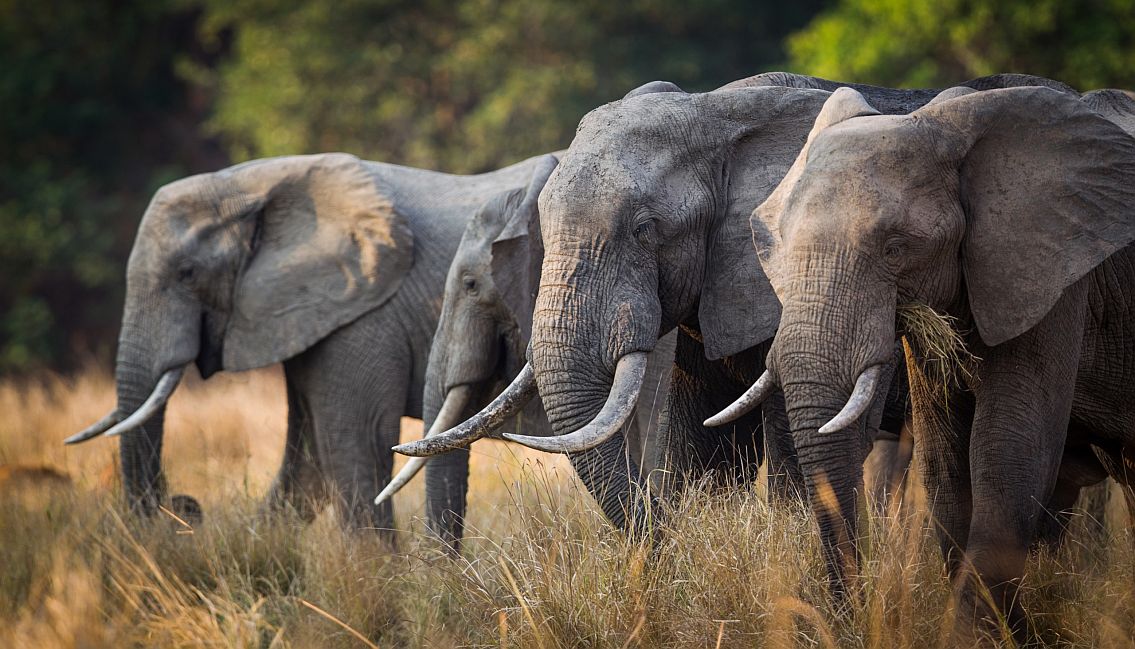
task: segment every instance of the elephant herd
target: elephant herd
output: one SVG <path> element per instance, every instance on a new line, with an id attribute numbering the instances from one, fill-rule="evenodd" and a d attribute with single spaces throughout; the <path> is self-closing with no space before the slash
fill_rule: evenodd
<path id="1" fill-rule="evenodd" d="M 488 173 L 464 177 L 367 161 L 340 153 L 253 161 L 160 188 L 142 219 L 127 270 L 127 294 L 116 363 L 117 408 L 67 443 L 119 434 L 126 499 L 140 513 L 152 513 L 167 496 L 161 465 L 164 404 L 191 362 L 204 377 L 283 362 L 288 408 L 287 448 L 266 509 L 291 508 L 310 520 L 319 505 L 336 501 L 346 512 L 345 521 L 390 530 L 394 521 L 390 497 L 424 466 L 429 526 L 453 551 L 460 551 L 470 443 L 493 434 L 548 452 L 564 453 L 612 524 L 643 533 L 650 500 L 674 496 L 686 482 L 707 477 L 726 488 L 751 480 L 764 463 L 773 500 L 803 498 L 812 507 L 826 560 L 832 598 L 850 597 L 860 559 L 857 543 L 864 462 L 872 448 L 902 433 L 912 438 L 956 600 L 955 640 L 967 643 L 993 627 L 1001 613 L 1022 638 L 1030 632 L 1016 595 L 1030 548 L 1083 488 L 1112 477 L 1135 513 L 1135 100 L 1119 90 L 1078 93 L 1066 85 L 1030 75 L 987 76 L 944 90 L 897 90 L 767 72 L 706 93 L 687 93 L 667 82 L 652 82 L 585 115 L 569 148 Z M 424 439 L 393 448 L 414 458 L 392 478 L 392 451 L 402 415 L 424 419 Z"/>

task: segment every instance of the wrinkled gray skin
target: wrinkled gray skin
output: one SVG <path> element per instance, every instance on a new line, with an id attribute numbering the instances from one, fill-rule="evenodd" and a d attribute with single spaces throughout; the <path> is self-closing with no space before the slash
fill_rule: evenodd
<path id="1" fill-rule="evenodd" d="M 449 428 L 478 411 L 514 379 L 526 361 L 536 291 L 543 254 L 535 197 L 544 185 L 534 185 L 498 195 L 478 211 L 465 230 L 447 277 L 440 319 L 426 370 L 424 400 L 426 429 L 433 425 L 441 405 L 453 389 L 463 386 L 473 389 L 468 403 L 453 421 L 443 422 L 440 429 Z M 457 553 L 462 536 L 469 468 L 469 449 L 463 448 L 430 459 L 426 467 L 426 505 L 429 527 Z M 664 395 L 668 388 L 673 356 L 673 341 L 661 342 L 652 355 L 638 409 L 626 431 L 629 463 L 647 473 L 656 467 L 658 445 L 653 435 Z M 621 493 L 610 502 L 626 502 L 631 483 L 617 480 L 622 471 L 618 466 L 582 477 L 592 494 Z M 502 431 L 545 436 L 551 431 L 538 399 L 534 399 L 522 415 L 504 424 Z M 545 156 L 553 166 L 555 157 Z M 616 477 L 614 484 L 604 478 Z"/>
<path id="2" fill-rule="evenodd" d="M 1082 99 L 1041 87 L 974 93 L 956 89 L 908 117 L 878 116 L 868 100 L 850 89 L 834 93 L 818 117 L 808 144 L 779 188 L 753 215 L 754 237 L 763 268 L 784 304 L 781 326 L 769 357 L 769 366 L 785 393 L 793 436 L 835 577 L 845 579 L 856 567 L 855 493 L 859 486 L 859 465 L 847 459 L 863 456 L 863 441 L 851 430 L 821 436 L 816 431 L 841 408 L 861 371 L 887 361 L 897 336 L 896 305 L 918 302 L 955 318 L 969 348 L 980 359 L 963 385 L 937 386 L 928 377 L 926 352 L 913 343 L 909 360 L 915 436 L 941 544 L 960 599 L 954 641 L 968 647 L 991 613 L 970 576 L 970 567 L 990 589 L 993 600 L 1024 640 L 1027 626 L 1015 597 L 1028 549 L 1044 516 L 1041 502 L 1070 503 L 1076 491 L 1109 475 L 1125 486 L 1131 504 L 1135 450 L 1135 247 L 1135 140 L 1117 124 L 1135 131 L 1135 103 L 1117 91 L 1090 93 Z M 819 486 L 826 483 L 835 493 L 839 511 L 820 508 Z"/>
<path id="3" fill-rule="evenodd" d="M 763 453 L 762 425 L 772 431 L 788 430 L 780 395 L 727 427 L 709 430 L 701 423 L 740 395 L 764 369 L 764 359 L 779 322 L 780 305 L 753 255 L 748 216 L 788 171 L 828 93 L 782 87 L 836 88 L 835 82 L 774 72 L 744 80 L 707 94 L 685 94 L 670 84 L 657 84 L 588 113 L 541 195 L 540 209 L 545 255 L 533 326 L 532 362 L 543 403 L 556 434 L 573 431 L 594 417 L 606 398 L 618 359 L 631 352 L 652 350 L 659 335 L 679 327 L 674 376 L 663 415 L 664 450 L 676 480 L 711 469 L 727 483 L 755 474 Z M 769 435 L 769 461 L 774 493 L 791 490 L 795 451 L 787 435 Z M 905 112 L 929 101 L 937 91 L 901 91 L 863 86 L 864 91 L 890 112 Z M 862 426 L 869 437 L 877 427 L 884 400 L 880 398 Z M 971 82 L 981 87 L 1011 84 L 1027 78 L 1013 75 Z"/>
<path id="4" fill-rule="evenodd" d="M 142 219 L 128 265 L 126 298 L 116 366 L 117 412 L 124 416 L 136 410 L 165 371 L 195 362 L 204 378 L 220 370 L 241 371 L 283 361 L 288 401 L 287 445 L 283 463 L 266 501 L 271 509 L 290 505 L 309 519 L 318 501 L 333 496 L 345 510 L 350 525 L 392 528 L 392 508 L 369 503 L 391 476 L 391 446 L 398 441 L 400 416 L 422 417 L 421 397 L 429 347 L 437 323 L 446 272 L 466 225 L 477 209 L 494 195 L 527 185 L 538 158 L 482 175 L 458 176 L 360 160 L 344 153 L 259 160 L 174 182 L 158 190 Z M 122 435 L 121 461 L 127 500 L 135 510 L 149 515 L 164 500 L 166 488 L 161 462 L 164 407 L 141 427 Z"/>

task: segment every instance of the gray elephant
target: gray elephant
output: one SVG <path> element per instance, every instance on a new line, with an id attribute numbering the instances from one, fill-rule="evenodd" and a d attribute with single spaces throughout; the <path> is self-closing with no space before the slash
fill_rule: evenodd
<path id="1" fill-rule="evenodd" d="M 528 188 L 500 194 L 480 209 L 467 226 L 449 271 L 441 312 L 425 375 L 425 422 L 433 434 L 454 427 L 482 408 L 517 376 L 524 365 L 543 256 L 537 199 L 546 179 L 556 165 L 556 159 L 549 154 Z M 469 450 L 459 449 L 434 457 L 427 466 L 425 458 L 412 458 L 379 495 L 377 503 L 389 499 L 425 465 L 428 522 L 432 530 L 458 552 L 463 531 L 469 464 Z M 635 415 L 625 429 L 629 461 L 621 464 L 638 467 L 639 476 L 658 468 L 657 445 L 654 434 L 661 405 L 669 386 L 674 341 L 672 336 L 657 345 L 648 364 L 647 377 Z M 621 466 L 580 476 L 593 494 L 615 496 L 601 499 L 615 518 L 621 516 L 632 482 L 611 482 L 623 475 Z M 531 435 L 549 435 L 551 428 L 537 398 L 501 428 Z"/>
<path id="2" fill-rule="evenodd" d="M 674 375 L 661 420 L 665 463 L 677 480 L 712 469 L 728 484 L 755 474 L 764 453 L 763 429 L 787 431 L 783 407 L 765 406 L 764 411 L 740 415 L 731 430 L 714 430 L 702 422 L 742 393 L 764 369 L 764 359 L 779 321 L 780 305 L 752 253 L 749 215 L 788 171 L 828 93 L 782 86 L 836 87 L 839 83 L 772 72 L 707 94 L 686 94 L 672 84 L 657 82 L 588 114 L 540 197 L 540 215 L 545 254 L 534 316 L 530 363 L 501 401 L 511 399 L 514 407 L 538 391 L 557 438 L 506 436 L 539 449 L 569 453 L 578 467 L 582 455 L 606 448 L 629 414 L 642 383 L 646 356 L 663 333 L 679 328 Z M 398 449 L 413 454 L 433 452 L 459 444 L 502 414 L 491 407 L 451 433 Z M 770 475 L 787 478 L 774 483 L 774 493 L 791 489 L 795 449 L 782 447 L 789 435 L 769 435 Z M 860 86 L 890 111 L 904 112 L 930 101 L 937 91 L 900 91 Z M 1016 74 L 971 81 L 974 88 L 1037 82 L 1058 84 Z M 884 404 L 877 400 L 875 425 Z"/>
<path id="3" fill-rule="evenodd" d="M 1071 502 L 1072 494 L 1108 474 L 1122 484 L 1131 504 L 1135 450 L 1135 192 L 1135 137 L 1135 102 L 1117 91 L 1090 92 L 1083 100 L 1045 88 L 1017 88 L 978 93 L 955 88 L 909 116 L 881 116 L 866 96 L 841 88 L 823 106 L 806 145 L 782 183 L 752 216 L 754 238 L 763 269 L 784 305 L 780 328 L 768 358 L 770 376 L 783 388 L 796 447 L 834 576 L 843 579 L 857 566 L 855 514 L 857 491 L 863 444 L 846 415 L 867 400 L 898 336 L 906 336 L 916 439 L 943 552 L 956 583 L 958 603 L 955 642 L 969 644 L 976 632 L 993 631 L 991 603 L 1003 612 L 1019 635 L 1029 632 L 1015 593 L 1046 502 Z M 919 308 L 938 329 L 901 315 Z M 821 485 L 834 492 L 838 507 L 823 507 Z M 974 581 L 975 574 L 990 590 L 988 600 Z M 766 177 L 754 174 L 753 186 L 766 187 Z"/>
<path id="4" fill-rule="evenodd" d="M 287 445 L 283 462 L 267 500 L 268 507 L 292 506 L 307 519 L 315 515 L 314 502 L 333 496 L 344 507 L 349 524 L 393 528 L 392 507 L 371 505 L 374 494 L 388 481 L 402 416 L 422 417 L 421 398 L 429 348 L 436 327 L 446 273 L 470 217 L 496 195 L 525 187 L 544 162 L 538 157 L 488 174 L 459 176 L 360 160 L 344 153 L 259 160 L 174 182 L 158 190 L 142 219 L 127 269 L 127 293 L 116 364 L 117 407 L 102 420 L 66 441 L 72 443 L 122 433 L 121 462 L 128 503 L 142 513 L 152 513 L 164 499 L 166 487 L 161 466 L 164 405 L 190 362 L 207 378 L 218 370 L 241 371 L 283 361 L 288 403 Z"/>

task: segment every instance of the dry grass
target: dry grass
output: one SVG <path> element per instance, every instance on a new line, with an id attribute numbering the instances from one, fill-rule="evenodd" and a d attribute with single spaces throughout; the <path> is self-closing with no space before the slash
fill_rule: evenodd
<path id="1" fill-rule="evenodd" d="M 974 369 L 981 359 L 977 357 L 967 348 L 962 333 L 958 330 L 956 318 L 936 311 L 925 304 L 913 303 L 899 306 L 897 312 L 900 329 L 925 359 L 925 370 L 929 378 L 937 385 L 947 388 L 964 384 L 962 380 L 972 378 Z"/>
<path id="2" fill-rule="evenodd" d="M 191 533 L 169 518 L 143 522 L 123 518 L 116 509 L 115 444 L 99 440 L 75 449 L 62 447 L 59 440 L 102 415 L 113 401 L 110 379 L 93 371 L 71 383 L 49 378 L 32 385 L 0 385 L 0 464 L 10 465 L 0 491 L 0 647 L 36 647 L 734 647 L 738 646 L 895 648 L 937 646 L 950 621 L 949 587 L 924 514 L 915 510 L 901 520 L 874 520 L 869 528 L 860 596 L 841 614 L 828 608 L 816 538 L 805 512 L 770 511 L 759 489 L 716 497 L 699 490 L 673 506 L 658 549 L 634 545 L 606 526 L 564 462 L 492 441 L 476 445 L 468 546 L 461 560 L 450 560 L 422 532 L 422 486 L 417 482 L 396 500 L 402 534 L 393 553 L 368 535 L 342 534 L 331 511 L 306 528 L 291 520 L 261 521 L 254 512 L 280 458 L 284 421 L 282 383 L 275 372 L 253 373 L 182 387 L 171 402 L 167 453 L 173 490 L 198 495 L 206 509 L 206 521 Z M 1135 630 L 1135 556 L 1127 539 L 1116 536 L 1097 544 L 1073 545 L 1061 556 L 1034 559 L 1025 582 L 1026 606 L 1047 640 L 1060 647 L 1132 647 Z M 404 438 L 420 435 L 418 422 L 406 422 Z"/>

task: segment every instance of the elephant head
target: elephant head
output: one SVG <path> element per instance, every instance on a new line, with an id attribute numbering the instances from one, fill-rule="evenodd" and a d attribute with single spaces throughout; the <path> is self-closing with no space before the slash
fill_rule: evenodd
<path id="1" fill-rule="evenodd" d="M 220 370 L 238 371 L 269 365 L 298 354 L 338 328 L 389 299 L 412 262 L 411 229 L 385 199 L 365 163 L 346 153 L 266 159 L 176 181 L 158 190 L 144 214 L 128 263 L 126 298 L 116 363 L 117 407 L 101 421 L 66 441 L 72 444 L 101 435 L 122 435 L 121 456 L 126 495 L 132 508 L 150 514 L 165 495 L 161 461 L 164 406 L 187 365 L 194 362 L 204 378 Z"/>
<path id="2" fill-rule="evenodd" d="M 969 339 L 992 349 L 1035 327 L 1068 287 L 1135 238 L 1135 182 L 1135 139 L 1074 96 L 1044 88 L 1018 88 L 980 92 L 954 88 L 909 116 L 880 116 L 858 92 L 846 88 L 834 92 L 819 115 L 805 147 L 777 190 L 753 214 L 752 225 L 758 258 L 784 306 L 780 328 L 768 358 L 769 374 L 784 390 L 792 432 L 810 498 L 819 523 L 833 582 L 838 588 L 857 564 L 856 531 L 857 493 L 862 491 L 861 461 L 867 448 L 853 426 L 874 389 L 879 368 L 890 360 L 896 338 L 908 332 L 896 318 L 900 305 L 919 304 L 953 317 Z"/>
<path id="3" fill-rule="evenodd" d="M 643 355 L 653 349 L 660 335 L 682 324 L 695 333 L 710 360 L 737 354 L 773 337 L 779 317 L 779 304 L 751 252 L 747 215 L 783 175 L 802 144 L 810 121 L 828 94 L 818 91 L 763 87 L 694 94 L 662 92 L 633 96 L 592 111 L 582 120 L 575 138 L 541 196 L 541 222 L 546 250 L 533 327 L 532 365 L 546 411 L 559 438 L 535 446 L 549 450 L 580 452 L 602 443 L 617 431 L 640 386 Z M 754 322 L 757 326 L 737 328 L 741 322 Z M 740 182 L 749 176 L 760 179 L 755 183 Z"/>
<path id="4" fill-rule="evenodd" d="M 424 417 L 428 438 L 451 428 L 474 414 L 522 370 L 531 329 L 531 322 L 542 257 L 537 198 L 558 160 L 554 155 L 546 155 L 536 164 L 527 186 L 500 193 L 481 206 L 466 227 L 446 279 L 441 315 L 431 348 L 425 376 Z M 460 448 L 432 459 L 426 468 L 428 520 L 433 531 L 456 551 L 462 536 L 468 475 L 469 450 Z M 426 458 L 412 458 L 376 499 L 377 504 L 389 498 L 426 466 Z M 532 427 L 547 426 L 537 398 L 515 417 L 516 426 L 532 433 Z"/>

